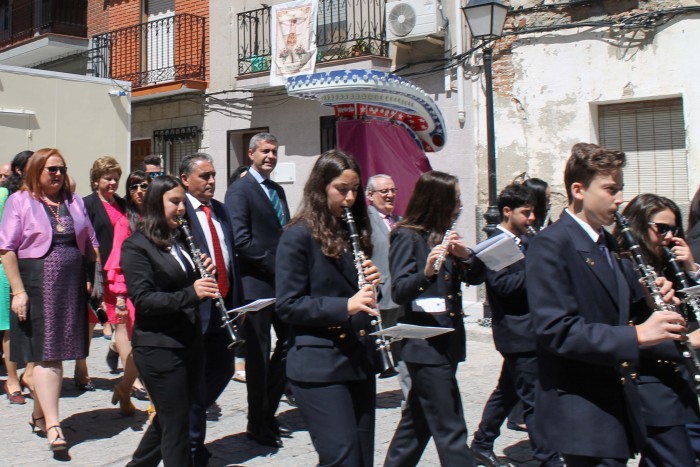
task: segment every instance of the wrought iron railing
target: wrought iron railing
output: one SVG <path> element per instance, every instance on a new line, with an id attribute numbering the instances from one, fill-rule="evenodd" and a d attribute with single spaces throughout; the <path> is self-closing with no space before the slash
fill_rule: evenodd
<path id="1" fill-rule="evenodd" d="M 94 72 L 99 77 L 107 77 L 118 80 L 130 81 L 134 88 L 165 82 L 189 79 L 206 80 L 206 18 L 188 14 L 177 14 L 172 16 L 113 31 L 93 37 L 93 48 L 90 55 Z"/>
<path id="2" fill-rule="evenodd" d="M 18 44 L 39 35 L 51 33 L 86 38 L 87 36 L 87 0 L 43 0 L 38 2 L 34 0 L 19 0 L 12 2 L 0 2 L 0 49 Z"/>
<path id="3" fill-rule="evenodd" d="M 385 22 L 384 18 L 385 0 L 319 0 L 316 26 L 317 48 L 316 62 L 327 62 L 352 57 L 367 55 L 387 56 L 388 45 L 385 39 Z M 270 32 L 272 24 L 270 7 L 238 13 L 238 75 L 269 71 L 272 59 Z"/>

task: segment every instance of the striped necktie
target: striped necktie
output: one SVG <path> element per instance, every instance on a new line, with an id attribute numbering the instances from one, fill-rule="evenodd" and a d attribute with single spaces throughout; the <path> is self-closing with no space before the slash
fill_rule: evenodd
<path id="1" fill-rule="evenodd" d="M 280 198 L 277 192 L 269 179 L 265 179 L 264 183 L 268 191 L 270 200 L 276 213 L 279 222 L 281 226 L 285 226 L 285 215 L 282 203 Z"/>

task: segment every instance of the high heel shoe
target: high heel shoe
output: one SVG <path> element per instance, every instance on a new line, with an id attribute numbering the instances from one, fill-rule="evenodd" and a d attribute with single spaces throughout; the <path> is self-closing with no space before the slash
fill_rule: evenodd
<path id="1" fill-rule="evenodd" d="M 91 383 L 93 382 L 88 381 L 87 383 L 83 383 L 77 378 L 79 377 L 74 377 L 74 384 L 76 388 L 77 389 L 84 392 L 87 391 L 95 391 L 96 389 L 95 385 Z"/>
<path id="2" fill-rule="evenodd" d="M 145 388 L 139 388 L 132 386 L 131 391 L 131 397 L 135 398 L 138 400 L 145 401 L 149 401 L 150 399 L 148 394 Z"/>
<path id="3" fill-rule="evenodd" d="M 68 449 L 68 446 L 66 441 L 59 431 L 61 425 L 55 425 L 48 428 L 47 432 L 52 429 L 55 429 L 57 434 L 56 438 L 48 443 L 50 451 L 54 452 L 61 451 Z"/>
<path id="4" fill-rule="evenodd" d="M 45 417 L 41 417 L 35 418 L 33 414 L 31 416 L 33 421 L 29 422 L 33 433 L 41 435 L 41 434 L 45 434 L 45 432 L 42 428 L 38 426 L 37 422 L 45 419 Z"/>
<path id="5" fill-rule="evenodd" d="M 24 374 L 19 378 L 20 387 L 22 391 L 25 389 L 29 391 L 29 395 L 25 396 L 33 399 L 34 393 L 34 389 L 27 384 L 24 379 Z"/>
<path id="6" fill-rule="evenodd" d="M 122 415 L 127 416 L 133 416 L 137 410 L 131 401 L 131 395 L 129 392 L 122 390 L 120 386 L 118 385 L 114 387 L 112 399 L 112 404 L 115 405 L 119 403 Z"/>
<path id="7" fill-rule="evenodd" d="M 11 404 L 25 404 L 26 402 L 25 397 L 21 393 L 21 391 L 10 392 L 9 387 L 6 380 L 3 385 L 6 395 Z"/>

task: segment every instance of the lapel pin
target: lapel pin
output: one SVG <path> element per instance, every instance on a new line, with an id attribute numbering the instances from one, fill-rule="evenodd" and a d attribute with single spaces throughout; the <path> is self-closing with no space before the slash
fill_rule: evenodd
<path id="1" fill-rule="evenodd" d="M 594 259 L 593 261 L 591 258 L 586 258 L 585 261 L 588 265 L 593 266 L 595 265 Z"/>

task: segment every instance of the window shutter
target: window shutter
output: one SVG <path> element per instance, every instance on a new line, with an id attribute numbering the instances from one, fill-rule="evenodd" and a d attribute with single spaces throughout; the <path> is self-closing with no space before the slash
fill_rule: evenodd
<path id="1" fill-rule="evenodd" d="M 626 201 L 641 193 L 654 193 L 681 202 L 688 199 L 688 173 L 682 98 L 600 106 L 599 111 L 599 140 L 602 147 L 623 150 L 627 156 L 627 164 L 624 170 L 624 196 Z"/>

